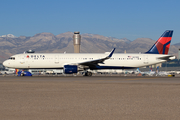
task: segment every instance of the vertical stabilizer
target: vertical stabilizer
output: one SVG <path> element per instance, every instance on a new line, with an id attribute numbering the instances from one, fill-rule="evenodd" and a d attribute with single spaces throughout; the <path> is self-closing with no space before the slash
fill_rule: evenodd
<path id="1" fill-rule="evenodd" d="M 145 53 L 152 54 L 168 54 L 169 49 L 170 45 L 173 32 L 173 30 L 166 30 L 162 35 L 151 48 L 148 52 Z"/>

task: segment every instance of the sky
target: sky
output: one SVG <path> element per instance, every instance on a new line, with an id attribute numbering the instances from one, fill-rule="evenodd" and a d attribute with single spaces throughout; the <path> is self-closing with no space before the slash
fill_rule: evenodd
<path id="1" fill-rule="evenodd" d="M 173 44 L 180 43 L 180 0 L 0 0 L 0 35 L 12 34 L 18 37 L 21 36 L 33 36 L 38 33 L 47 32 L 54 33 L 52 34 L 56 35 L 70 31 L 71 32 L 78 31 L 82 34 L 86 33 L 103 35 L 103 36 L 119 38 L 126 38 L 132 41 L 138 38 L 150 38 L 156 40 L 162 35 L 165 30 L 174 30 L 172 41 Z"/>

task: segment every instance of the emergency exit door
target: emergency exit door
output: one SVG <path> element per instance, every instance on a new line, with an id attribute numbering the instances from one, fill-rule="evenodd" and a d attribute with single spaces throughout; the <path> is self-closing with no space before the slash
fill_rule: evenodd
<path id="1" fill-rule="evenodd" d="M 144 64 L 148 64 L 148 55 L 144 55 Z"/>

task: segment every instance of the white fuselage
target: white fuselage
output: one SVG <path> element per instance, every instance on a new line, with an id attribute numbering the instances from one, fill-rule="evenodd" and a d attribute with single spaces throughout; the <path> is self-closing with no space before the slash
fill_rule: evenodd
<path id="1" fill-rule="evenodd" d="M 29 68 L 29 69 L 34 68 L 55 68 L 53 69 L 63 68 L 65 64 L 66 65 L 78 65 L 78 63 L 87 62 L 85 61 L 90 61 L 103 58 L 107 56 L 108 54 L 95 54 L 88 53 L 90 54 L 82 53 L 67 53 L 63 54 L 57 53 L 50 53 L 52 54 L 46 53 L 25 53 L 23 54 L 18 54 L 11 56 L 11 59 L 6 60 L 3 64 L 4 66 L 12 68 L 24 69 Z M 107 66 L 126 67 L 134 67 L 134 68 L 152 65 L 155 64 L 164 62 L 167 60 L 157 59 L 160 57 L 168 56 L 170 55 L 158 54 L 140 54 L 142 53 L 136 54 L 116 54 L 114 53 L 111 58 L 104 61 L 104 64 L 99 63 L 100 66 Z M 175 59 L 175 57 L 171 58 L 174 59 Z"/>

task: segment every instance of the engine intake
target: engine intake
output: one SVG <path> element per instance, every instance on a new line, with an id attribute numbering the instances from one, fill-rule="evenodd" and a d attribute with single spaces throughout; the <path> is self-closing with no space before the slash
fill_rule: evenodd
<path id="1" fill-rule="evenodd" d="M 75 65 L 64 65 L 64 73 L 67 74 L 71 74 L 79 72 L 78 71 L 78 67 Z"/>

